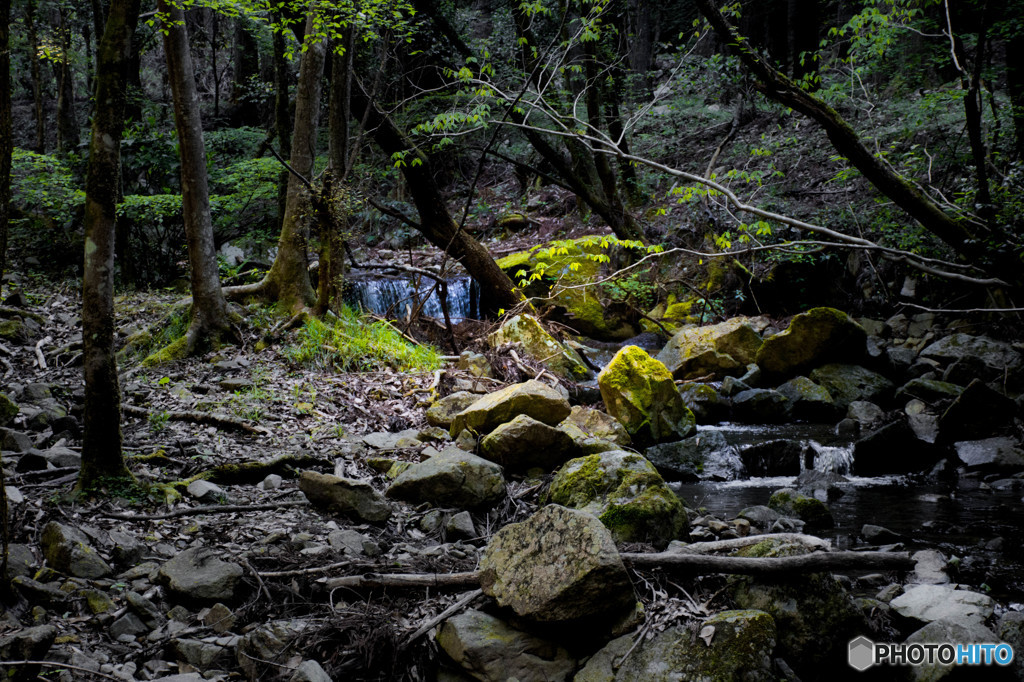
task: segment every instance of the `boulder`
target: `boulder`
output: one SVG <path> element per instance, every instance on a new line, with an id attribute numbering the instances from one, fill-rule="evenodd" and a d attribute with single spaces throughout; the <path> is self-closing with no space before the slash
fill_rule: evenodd
<path id="1" fill-rule="evenodd" d="M 58 631 L 55 626 L 47 624 L 22 629 L 0 636 L 0 660 L 7 661 L 45 661 L 49 651 L 55 640 Z M 12 665 L 8 668 L 3 669 L 4 679 L 13 682 L 29 682 L 37 679 L 42 667 L 38 665 L 27 664 L 22 666 Z"/>
<path id="2" fill-rule="evenodd" d="M 994 471 L 1014 472 L 1024 470 L 1024 448 L 1014 439 L 1007 437 L 994 437 L 982 440 L 957 442 L 954 446 L 959 460 L 968 467 Z"/>
<path id="3" fill-rule="evenodd" d="M 455 415 L 450 426 L 450 433 L 454 438 L 466 428 L 480 434 L 488 433 L 500 425 L 510 421 L 519 415 L 525 414 L 538 421 L 553 426 L 565 419 L 570 413 L 570 407 L 567 399 L 553 388 L 539 381 L 532 380 L 523 383 L 511 385 L 481 397 L 471 405 Z"/>
<path id="4" fill-rule="evenodd" d="M 634 441 L 645 444 L 688 437 L 695 429 L 695 419 L 692 413 L 684 404 L 671 375 L 665 366 L 637 346 L 626 346 L 620 350 L 599 374 L 598 381 L 601 393 L 607 412 L 621 423 Z"/>
<path id="5" fill-rule="evenodd" d="M 656 357 L 678 379 L 689 379 L 705 377 L 720 379 L 725 376 L 743 374 L 747 364 L 753 362 L 762 343 L 761 337 L 744 318 L 734 318 L 718 324 L 700 327 L 686 327 L 677 332 Z"/>
<path id="6" fill-rule="evenodd" d="M 357 439 L 364 444 L 376 450 L 392 450 L 417 447 L 422 444 L 418 439 L 419 429 L 406 429 L 398 432 L 372 432 L 362 436 Z"/>
<path id="7" fill-rule="evenodd" d="M 611 532 L 613 538 L 618 542 L 646 541 L 664 545 L 679 536 L 687 521 L 685 511 L 678 497 L 665 483 L 652 464 L 641 456 L 630 452 L 616 450 L 571 460 L 556 473 L 547 493 L 547 500 L 597 517 Z"/>
<path id="8" fill-rule="evenodd" d="M 564 431 L 538 421 L 522 413 L 509 422 L 499 426 L 480 441 L 480 453 L 486 459 L 501 464 L 508 471 L 524 472 L 533 467 L 538 467 L 550 471 L 560 466 L 579 452 L 573 437 Z"/>
<path id="9" fill-rule="evenodd" d="M 316 508 L 370 522 L 377 523 L 383 522 L 390 518 L 392 512 L 391 505 L 367 482 L 311 471 L 302 471 L 299 480 L 299 488 Z"/>
<path id="10" fill-rule="evenodd" d="M 280 664 L 288 660 L 292 654 L 296 653 L 299 640 L 309 623 L 305 621 L 273 621 L 260 626 L 241 637 L 235 649 L 237 663 L 249 680 L 271 679 L 281 671 Z"/>
<path id="11" fill-rule="evenodd" d="M 1000 617 L 997 628 L 999 639 L 1011 645 L 1015 653 L 1015 658 L 1010 668 L 1015 672 L 1017 680 L 1024 680 L 1024 661 L 1019 652 L 1024 652 L 1024 612 L 1018 611 L 1008 611 Z M 995 640 L 972 639 L 965 639 L 961 640 L 948 640 L 951 641 L 993 641 Z"/>
<path id="12" fill-rule="evenodd" d="M 694 414 L 697 424 L 714 424 L 720 422 L 729 414 L 729 403 L 715 388 L 707 384 L 695 382 L 691 382 L 680 386 L 679 391 L 684 403 Z"/>
<path id="13" fill-rule="evenodd" d="M 774 619 L 767 612 L 751 609 L 722 611 L 702 622 L 696 638 L 690 628 L 679 626 L 672 627 L 641 643 L 631 655 L 624 661 L 614 677 L 615 682 L 667 682 L 679 680 L 742 680 L 746 682 L 770 682 L 778 679 L 772 665 L 777 635 Z"/>
<path id="14" fill-rule="evenodd" d="M 1011 344 L 982 336 L 974 336 L 962 333 L 958 333 L 943 338 L 925 347 L 920 353 L 921 357 L 937 361 L 944 366 L 953 364 L 963 358 L 970 357 L 980 360 L 993 376 L 1002 376 L 1006 373 L 1012 375 L 1017 373 L 1024 365 L 1024 358 Z M 987 381 L 989 377 L 981 377 Z"/>
<path id="15" fill-rule="evenodd" d="M 0 450 L 11 451 L 17 453 L 24 453 L 33 448 L 33 440 L 25 433 L 6 428 L 0 428 Z"/>
<path id="16" fill-rule="evenodd" d="M 811 531 L 832 528 L 835 524 L 832 514 L 826 505 L 818 499 L 804 495 L 793 489 L 786 488 L 774 492 L 769 499 L 768 507 L 777 511 L 784 516 L 797 518 L 805 522 L 807 530 Z"/>
<path id="17" fill-rule="evenodd" d="M 94 579 L 105 577 L 113 573 L 112 569 L 95 550 L 84 533 L 76 528 L 52 521 L 44 526 L 40 541 L 43 553 L 50 567 L 62 573 L 76 577 Z"/>
<path id="18" fill-rule="evenodd" d="M 890 608 L 904 617 L 927 623 L 941 620 L 965 625 L 974 624 L 982 624 L 993 612 L 994 600 L 989 596 L 966 590 L 959 590 L 947 585 L 926 585 L 908 585 L 904 593 L 890 602 Z"/>
<path id="19" fill-rule="evenodd" d="M 177 596 L 190 602 L 206 602 L 229 601 L 234 598 L 238 583 L 243 573 L 242 568 L 237 564 L 220 558 L 223 552 L 217 549 L 206 547 L 194 547 L 184 551 L 163 564 L 159 570 L 157 579 Z"/>
<path id="20" fill-rule="evenodd" d="M 932 621 L 905 639 L 904 644 L 985 643 L 997 643 L 1000 639 L 990 629 L 979 623 L 961 623 L 946 621 Z M 963 666 L 943 665 L 937 661 L 909 668 L 911 678 L 917 682 L 936 682 L 947 677 L 951 679 L 960 679 L 957 669 L 960 668 L 959 673 L 964 672 Z M 1017 655 L 1012 666 L 1017 666 Z M 992 679 L 996 679 L 997 675 L 991 675 Z M 1015 647 L 1015 652 L 1020 650 Z"/>
<path id="21" fill-rule="evenodd" d="M 884 411 L 877 405 L 868 401 L 857 400 L 850 403 L 847 408 L 846 417 L 857 421 L 860 425 L 863 432 L 867 433 L 882 425 L 884 421 L 885 415 Z"/>
<path id="22" fill-rule="evenodd" d="M 705 431 L 684 440 L 652 446 L 645 451 L 647 458 L 667 480 L 680 481 L 715 480 L 734 480 L 743 472 L 743 465 L 736 447 L 729 444 L 720 431 Z"/>
<path id="23" fill-rule="evenodd" d="M 875 545 L 888 544 L 901 542 L 903 538 L 899 534 L 879 525 L 869 524 L 863 524 L 861 531 L 861 536 L 867 543 Z"/>
<path id="24" fill-rule="evenodd" d="M 592 376 L 591 371 L 576 352 L 558 341 L 545 330 L 533 316 L 520 314 L 506 320 L 499 329 L 488 337 L 488 343 L 493 349 L 509 343 L 519 343 L 526 354 L 559 376 L 576 381 Z"/>
<path id="25" fill-rule="evenodd" d="M 976 379 L 969 384 L 960 395 L 952 402 L 939 419 L 939 438 L 947 442 L 982 439 L 1012 428 L 1014 419 L 1017 414 L 1017 407 L 1012 400 Z"/>
<path id="26" fill-rule="evenodd" d="M 5 394 L 0 392 L 0 426 L 6 426 L 13 422 L 19 411 L 18 405 Z"/>
<path id="27" fill-rule="evenodd" d="M 620 446 L 629 445 L 631 441 L 629 434 L 620 422 L 606 413 L 599 410 L 583 406 L 573 406 L 569 415 L 561 422 L 560 426 L 570 423 L 574 424 L 589 437 L 605 440 Z"/>
<path id="28" fill-rule="evenodd" d="M 901 405 L 913 399 L 918 399 L 929 405 L 944 401 L 952 401 L 964 392 L 964 387 L 949 382 L 920 378 L 915 378 L 907 382 L 896 391 L 895 398 Z"/>
<path id="29" fill-rule="evenodd" d="M 855 443 L 854 450 L 853 472 L 858 476 L 877 476 L 916 473 L 929 469 L 942 457 L 943 451 L 935 446 L 919 439 L 906 421 L 900 420 L 883 426 Z"/>
<path id="30" fill-rule="evenodd" d="M 756 357 L 756 363 L 767 376 L 780 378 L 793 376 L 827 363 L 859 361 L 865 353 L 867 335 L 864 329 L 843 312 L 830 308 L 813 309 L 795 316 L 786 330 L 765 340 Z"/>
<path id="31" fill-rule="evenodd" d="M 460 354 L 457 366 L 457 369 L 466 371 L 476 377 L 493 377 L 493 371 L 489 361 L 483 354 L 477 353 L 469 350 L 465 350 Z"/>
<path id="32" fill-rule="evenodd" d="M 430 425 L 448 429 L 456 415 L 472 405 L 480 399 L 480 395 L 466 391 L 460 391 L 451 394 L 434 402 L 426 411 L 426 420 Z"/>
<path id="33" fill-rule="evenodd" d="M 858 365 L 840 364 L 828 364 L 813 371 L 810 376 L 811 380 L 825 388 L 841 410 L 846 410 L 853 401 L 883 402 L 890 397 L 895 387 L 893 383 L 881 375 Z"/>
<path id="34" fill-rule="evenodd" d="M 437 643 L 455 662 L 476 679 L 497 682 L 514 679 L 524 682 L 562 681 L 568 679 L 577 663 L 564 648 L 512 627 L 503 621 L 480 611 L 471 609 L 446 620 L 436 635 Z"/>
<path id="35" fill-rule="evenodd" d="M 761 441 L 739 449 L 739 456 L 746 474 L 753 477 L 774 476 L 795 476 L 801 474 L 801 461 L 805 453 L 805 447 L 799 440 L 785 439 L 774 439 Z"/>
<path id="36" fill-rule="evenodd" d="M 493 536 L 484 551 L 480 562 L 479 575 L 482 590 L 503 606 L 510 607 L 516 614 L 532 621 L 547 622 L 581 621 L 609 623 L 634 606 L 635 599 L 630 581 L 609 530 L 591 515 L 556 505 L 547 505 L 525 521 L 506 525 Z"/>
<path id="37" fill-rule="evenodd" d="M 781 423 L 789 420 L 791 410 L 790 400 L 776 390 L 755 388 L 742 391 L 732 398 L 733 413 L 737 420 L 748 423 Z"/>
<path id="38" fill-rule="evenodd" d="M 505 493 L 505 481 L 500 465 L 454 447 L 449 447 L 425 461 L 414 464 L 401 473 L 386 491 L 387 496 L 416 504 L 427 503 L 438 506 L 474 508 L 493 503 L 499 500 Z"/>
<path id="39" fill-rule="evenodd" d="M 777 387 L 777 391 L 789 400 L 791 413 L 794 418 L 799 420 L 818 421 L 824 422 L 833 420 L 837 412 L 837 407 L 827 389 L 815 383 L 805 376 L 798 376 Z"/>

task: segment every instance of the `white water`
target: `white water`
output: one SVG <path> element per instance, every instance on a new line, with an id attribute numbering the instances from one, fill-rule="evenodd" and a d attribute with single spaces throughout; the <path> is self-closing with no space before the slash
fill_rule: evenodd
<path id="1" fill-rule="evenodd" d="M 381 315 L 393 317 L 404 317 L 425 297 L 429 294 L 422 308 L 422 314 L 440 319 L 444 317 L 440 298 L 433 281 L 425 282 L 417 288 L 411 280 L 384 278 L 352 281 L 345 300 L 351 304 L 360 306 L 365 310 Z M 449 316 L 454 324 L 466 319 L 479 319 L 479 287 L 471 277 L 461 277 L 447 281 Z"/>

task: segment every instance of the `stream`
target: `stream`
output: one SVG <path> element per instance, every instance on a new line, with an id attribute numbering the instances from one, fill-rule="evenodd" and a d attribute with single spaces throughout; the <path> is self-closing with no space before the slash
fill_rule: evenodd
<path id="1" fill-rule="evenodd" d="M 1019 606 L 1024 600 L 1024 479 L 1003 479 L 987 482 L 971 473 L 945 483 L 916 477 L 892 476 L 873 478 L 854 477 L 847 474 L 852 457 L 852 444 L 836 437 L 830 425 L 800 424 L 755 426 L 727 424 L 700 427 L 700 432 L 720 431 L 731 445 L 740 448 L 768 440 L 790 439 L 799 441 L 813 456 L 813 462 L 801 462 L 818 470 L 846 475 L 848 482 L 837 484 L 843 495 L 827 502 L 837 525 L 832 529 L 814 533 L 831 540 L 837 549 L 864 548 L 865 542 L 859 537 L 863 524 L 880 525 L 900 535 L 907 550 L 933 548 L 960 559 L 958 581 L 978 587 L 987 586 L 998 601 Z M 725 520 L 734 518 L 743 508 L 766 504 L 773 491 L 794 485 L 794 476 L 744 477 L 729 481 L 675 482 L 670 484 L 687 506 L 706 509 L 708 513 Z"/>
<path id="2" fill-rule="evenodd" d="M 427 280 L 421 283 L 409 279 L 379 277 L 350 280 L 345 296 L 345 303 L 385 317 L 405 317 L 408 311 L 426 297 L 421 313 L 443 321 L 444 315 L 439 291 L 435 290 L 434 282 Z M 480 319 L 480 287 L 471 277 L 465 276 L 447 280 L 448 294 L 447 298 L 449 315 L 452 323 L 456 324 L 466 319 Z"/>

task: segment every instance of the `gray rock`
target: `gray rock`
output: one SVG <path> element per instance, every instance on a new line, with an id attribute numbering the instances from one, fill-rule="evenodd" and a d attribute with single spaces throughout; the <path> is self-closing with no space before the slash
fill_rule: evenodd
<path id="1" fill-rule="evenodd" d="M 0 426 L 6 426 L 12 422 L 19 412 L 19 406 L 4 393 L 0 393 Z"/>
<path id="2" fill-rule="evenodd" d="M 480 453 L 485 459 L 501 464 L 508 471 L 524 472 L 535 466 L 551 471 L 578 454 L 578 448 L 573 438 L 563 430 L 545 424 L 534 419 L 527 415 L 523 414 L 517 416 L 511 421 L 497 427 L 480 441 Z"/>
<path id="3" fill-rule="evenodd" d="M 306 470 L 301 473 L 299 481 L 299 488 L 314 506 L 328 511 L 375 523 L 385 522 L 391 515 L 393 507 L 369 483 Z"/>
<path id="4" fill-rule="evenodd" d="M 388 432 L 376 432 L 365 435 L 361 437 L 362 442 L 368 446 L 380 450 L 392 450 L 419 446 L 423 443 L 417 438 L 418 434 L 418 429 L 407 429 L 396 433 Z"/>
<path id="5" fill-rule="evenodd" d="M 251 390 L 254 385 L 249 379 L 241 377 L 227 377 L 219 381 L 218 384 L 221 389 L 231 392 L 235 392 Z"/>
<path id="6" fill-rule="evenodd" d="M 1005 371 L 1012 373 L 1020 369 L 1024 362 L 1020 354 L 1008 343 L 981 336 L 975 336 L 959 333 L 941 339 L 923 349 L 920 356 L 938 361 L 944 364 L 949 364 L 968 356 L 980 359 L 985 366 L 1001 374 Z"/>
<path id="7" fill-rule="evenodd" d="M 286 660 L 296 649 L 297 640 L 308 624 L 302 621 L 273 621 L 260 626 L 243 636 L 239 641 L 236 648 L 236 659 L 241 669 L 251 681 L 261 679 L 265 673 L 277 674 L 280 668 L 273 664 Z"/>
<path id="8" fill-rule="evenodd" d="M 599 439 L 623 446 L 629 445 L 631 441 L 629 434 L 620 422 L 606 413 L 596 409 L 577 405 L 572 407 L 569 415 L 559 424 L 559 428 L 573 423 L 586 437 Z"/>
<path id="9" fill-rule="evenodd" d="M 218 644 L 189 638 L 174 638 L 171 644 L 172 650 L 179 660 L 184 661 L 201 671 L 224 668 L 228 666 L 231 659 L 231 653 L 229 649 Z"/>
<path id="10" fill-rule="evenodd" d="M 328 536 L 328 542 L 332 548 L 343 551 L 347 555 L 357 556 L 364 553 L 366 545 L 370 541 L 368 537 L 352 529 L 343 529 L 332 531 Z"/>
<path id="11" fill-rule="evenodd" d="M 634 636 L 630 634 L 615 638 L 591 656 L 583 667 L 573 678 L 573 682 L 613 682 L 620 663 L 627 654 L 633 649 L 634 641 Z"/>
<path id="12" fill-rule="evenodd" d="M 205 547 L 195 547 L 182 552 L 162 565 L 158 574 L 158 580 L 167 586 L 169 590 L 187 601 L 229 601 L 234 598 L 236 588 L 244 570 L 239 565 L 219 558 L 224 553 L 219 550 Z"/>
<path id="13" fill-rule="evenodd" d="M 809 497 L 800 493 L 793 489 L 787 489 L 776 490 L 770 497 L 768 507 L 777 511 L 783 516 L 797 518 L 805 522 L 808 530 L 814 530 L 832 528 L 835 524 L 832 514 L 825 503 L 813 497 Z"/>
<path id="14" fill-rule="evenodd" d="M 965 387 L 955 384 L 941 381 L 916 378 L 907 382 L 896 391 L 895 399 L 900 403 L 904 403 L 912 399 L 918 399 L 930 405 L 945 401 L 953 400 L 963 393 Z"/>
<path id="15" fill-rule="evenodd" d="M 514 628 L 497 618 L 476 610 L 468 610 L 445 621 L 437 635 L 437 643 L 453 660 L 476 679 L 497 682 L 513 679 L 525 682 L 565 681 L 573 672 L 576 662 L 564 648 Z"/>
<path id="16" fill-rule="evenodd" d="M 501 605 L 510 607 L 519 615 L 533 621 L 551 622 L 590 619 L 592 623 L 612 620 L 634 605 L 634 597 L 631 584 L 610 532 L 594 516 L 555 505 L 548 505 L 523 522 L 506 525 L 493 536 L 482 556 L 479 570 L 481 589 Z"/>
<path id="17" fill-rule="evenodd" d="M 922 401 L 915 399 L 907 402 L 904 411 L 907 417 L 907 422 L 916 437 L 921 440 L 928 443 L 935 443 L 939 435 L 939 416 L 931 412 L 926 404 Z"/>
<path id="18" fill-rule="evenodd" d="M 744 519 L 750 522 L 754 527 L 763 532 L 771 528 L 774 523 L 780 519 L 782 515 L 779 512 L 764 505 L 758 505 L 745 508 L 737 514 L 737 518 Z"/>
<path id="19" fill-rule="evenodd" d="M 772 668 L 772 655 L 776 645 L 776 629 L 774 619 L 767 612 L 749 609 L 724 611 L 705 620 L 700 626 L 696 639 L 692 630 L 685 627 L 672 627 L 641 643 L 623 663 L 614 678 L 615 682 L 667 682 L 675 680 L 743 680 L 747 682 L 773 682 L 778 678 Z"/>
<path id="20" fill-rule="evenodd" d="M 57 634 L 57 628 L 52 625 L 38 625 L 0 636 L 0 659 L 5 661 L 28 660 L 38 661 L 45 660 Z M 27 682 L 36 680 L 42 666 L 36 665 L 12 666 L 4 671 L 5 679 L 15 682 Z"/>
<path id="21" fill-rule="evenodd" d="M 0 450 L 11 451 L 17 453 L 24 453 L 29 451 L 33 446 L 32 439 L 25 433 L 11 429 L 4 428 L 0 428 Z"/>
<path id="22" fill-rule="evenodd" d="M 801 474 L 801 462 L 806 454 L 804 444 L 797 440 L 787 439 L 774 439 L 761 441 L 741 448 L 739 454 L 745 474 L 749 476 L 792 476 Z"/>
<path id="23" fill-rule="evenodd" d="M 168 676 L 164 676 L 154 679 L 153 682 L 205 682 L 205 678 L 201 674 L 192 672 L 194 673 L 188 673 L 176 674 Z"/>
<path id="24" fill-rule="evenodd" d="M 37 567 L 38 563 L 30 547 L 23 544 L 13 543 L 8 546 L 8 561 L 7 568 L 9 576 L 31 576 L 34 572 L 34 568 Z"/>
<path id="25" fill-rule="evenodd" d="M 946 557 L 936 549 L 919 550 L 911 557 L 916 563 L 912 582 L 922 584 L 944 585 L 950 582 L 946 569 L 948 563 Z"/>
<path id="26" fill-rule="evenodd" d="M 1015 656 L 1011 667 L 1018 680 L 1024 680 L 1024 662 L 1019 652 L 1024 652 L 1024 612 L 1016 611 L 1008 611 L 1000 617 L 997 629 L 1000 640 L 1009 644 L 1014 648 Z M 958 640 L 962 641 L 984 641 L 982 640 Z"/>
<path id="27" fill-rule="evenodd" d="M 722 380 L 720 387 L 721 395 L 728 397 L 736 395 L 744 391 L 750 390 L 754 388 L 740 378 L 728 376 Z"/>
<path id="28" fill-rule="evenodd" d="M 979 380 L 973 380 L 963 392 L 943 413 L 939 420 L 940 437 L 946 441 L 975 440 L 983 439 L 1010 429 L 1017 412 L 1017 406 L 1012 400 L 986 385 Z"/>
<path id="29" fill-rule="evenodd" d="M 208 609 L 205 609 L 201 616 L 200 620 L 209 627 L 216 633 L 221 634 L 231 631 L 236 621 L 236 617 L 229 607 L 219 602 Z"/>
<path id="30" fill-rule="evenodd" d="M 892 609 L 904 617 L 927 623 L 939 620 L 943 620 L 963 625 L 980 624 L 992 614 L 994 602 L 989 596 L 966 590 L 957 590 L 945 585 L 914 585 L 906 587 L 905 593 L 889 602 Z"/>
<path id="31" fill-rule="evenodd" d="M 942 456 L 944 451 L 918 438 L 907 422 L 902 420 L 887 424 L 855 443 L 853 471 L 857 476 L 874 476 L 913 473 L 929 470 Z"/>
<path id="32" fill-rule="evenodd" d="M 34 604 L 42 604 L 48 606 L 63 606 L 69 599 L 69 595 L 59 589 L 59 582 L 43 583 L 25 576 L 16 576 L 11 581 L 25 597 L 28 601 Z"/>
<path id="33" fill-rule="evenodd" d="M 879 406 L 871 402 L 858 400 L 851 402 L 848 406 L 846 414 L 847 418 L 853 419 L 859 422 L 864 429 L 869 431 L 882 424 L 884 420 L 884 412 Z"/>
<path id="34" fill-rule="evenodd" d="M 695 481 L 700 480 L 734 480 L 743 472 L 743 463 L 737 448 L 729 444 L 722 433 L 718 431 L 705 431 L 684 440 L 652 446 L 647 449 L 645 454 L 648 459 L 667 480 Z"/>
<path id="35" fill-rule="evenodd" d="M 871 524 L 863 524 L 861 531 L 861 535 L 867 543 L 878 545 L 901 542 L 903 538 L 898 534 L 882 526 Z"/>
<path id="36" fill-rule="evenodd" d="M 477 536 L 477 532 L 470 513 L 466 511 L 462 511 L 453 515 L 448 521 L 445 528 L 446 536 L 450 539 L 469 539 Z"/>
<path id="37" fill-rule="evenodd" d="M 704 326 L 687 326 L 680 329 L 657 355 L 657 359 L 666 366 L 676 379 L 689 379 L 711 375 L 718 380 L 728 375 L 738 375 L 743 373 L 747 364 L 752 363 L 762 344 L 762 339 L 746 318 L 734 318 L 721 323 Z"/>
<path id="38" fill-rule="evenodd" d="M 615 450 L 571 460 L 557 472 L 550 484 L 545 500 L 583 511 L 596 517 L 609 529 L 616 542 L 651 542 L 657 545 L 665 545 L 680 535 L 687 522 L 686 512 L 678 497 L 665 483 L 652 464 L 640 455 L 628 451 Z"/>
<path id="39" fill-rule="evenodd" d="M 469 429 L 479 434 L 488 433 L 501 424 L 507 423 L 520 414 L 525 414 L 543 423 L 554 426 L 569 416 L 571 410 L 567 399 L 548 385 L 538 381 L 532 380 L 524 383 L 515 384 L 486 395 L 480 398 L 453 418 L 450 428 L 451 435 L 456 436 L 464 429 Z"/>
<path id="40" fill-rule="evenodd" d="M 806 377 L 798 376 L 779 386 L 777 391 L 788 399 L 793 417 L 800 420 L 817 421 L 828 421 L 835 417 L 837 409 L 833 400 L 827 389 L 815 383 Z"/>
<path id="41" fill-rule="evenodd" d="M 289 679 L 289 682 L 332 682 L 331 678 L 317 661 L 307 659 L 298 665 L 293 674 Z"/>
<path id="42" fill-rule="evenodd" d="M 1024 448 L 1014 439 L 1007 437 L 994 437 L 981 440 L 956 442 L 955 447 L 959 460 L 969 467 L 997 471 L 1017 471 L 1024 470 Z"/>
<path id="43" fill-rule="evenodd" d="M 972 643 L 996 643 L 998 639 L 990 629 L 977 622 L 961 623 L 941 620 L 929 623 L 909 636 L 904 643 L 909 644 Z M 950 677 L 957 679 L 954 672 L 958 666 L 945 666 L 936 662 L 909 668 L 910 678 L 918 682 L 933 682 Z"/>
<path id="44" fill-rule="evenodd" d="M 486 357 L 482 354 L 467 350 L 461 353 L 457 365 L 458 369 L 467 371 L 474 376 L 479 377 L 493 377 L 492 367 Z"/>
<path id="45" fill-rule="evenodd" d="M 710 424 L 717 423 L 726 417 L 729 411 L 729 404 L 715 388 L 707 384 L 696 382 L 691 382 L 680 386 L 679 391 L 684 403 L 693 413 L 698 424 Z"/>
<path id="46" fill-rule="evenodd" d="M 283 481 L 282 476 L 275 474 L 270 474 L 259 484 L 258 488 L 265 490 L 275 490 L 280 489 Z"/>
<path id="47" fill-rule="evenodd" d="M 819 471 L 812 469 L 804 469 L 797 477 L 795 486 L 798 492 L 822 501 L 829 501 L 840 498 L 844 493 L 838 484 L 848 482 L 847 478 L 834 472 Z"/>
<path id="48" fill-rule="evenodd" d="M 138 615 L 131 612 L 127 612 L 110 625 L 108 631 L 110 637 L 116 641 L 125 641 L 120 638 L 124 637 L 133 641 L 138 635 L 147 634 L 150 630 Z"/>
<path id="49" fill-rule="evenodd" d="M 456 415 L 464 410 L 480 399 L 480 395 L 466 391 L 453 393 L 434 402 L 426 411 L 427 422 L 433 426 L 448 429 Z"/>
<path id="50" fill-rule="evenodd" d="M 56 570 L 75 577 L 95 579 L 107 576 L 113 572 L 111 568 L 91 545 L 86 535 L 76 528 L 51 521 L 43 529 L 40 541 L 43 553 L 49 565 Z"/>
<path id="51" fill-rule="evenodd" d="M 847 409 L 852 402 L 857 401 L 883 402 L 890 397 L 895 387 L 893 383 L 880 374 L 856 365 L 838 364 L 830 364 L 814 369 L 809 378 L 826 389 L 840 409 Z"/>
<path id="52" fill-rule="evenodd" d="M 202 479 L 198 479 L 191 482 L 186 490 L 192 497 L 205 504 L 216 504 L 225 500 L 227 496 L 224 490 L 218 485 Z"/>
<path id="53" fill-rule="evenodd" d="M 787 421 L 790 417 L 792 405 L 787 397 L 778 391 L 770 389 L 748 389 L 736 394 L 732 400 L 733 413 L 738 420 L 749 423 L 779 423 Z"/>
<path id="54" fill-rule="evenodd" d="M 49 462 L 40 451 L 33 448 L 23 454 L 19 457 L 14 470 L 19 473 L 24 473 L 34 471 L 41 471 L 52 467 Z"/>
<path id="55" fill-rule="evenodd" d="M 418 504 L 425 502 L 439 506 L 472 508 L 496 502 L 505 494 L 505 480 L 499 465 L 454 447 L 449 447 L 425 461 L 414 464 L 400 474 L 387 490 L 388 497 Z"/>
<path id="56" fill-rule="evenodd" d="M 767 377 L 782 377 L 793 376 L 827 362 L 857 362 L 865 355 L 867 334 L 864 329 L 843 312 L 829 308 L 815 308 L 794 317 L 786 331 L 766 339 L 755 360 Z M 830 387 L 825 387 L 838 403 L 839 399 Z"/>
<path id="57" fill-rule="evenodd" d="M 129 606 L 145 623 L 148 628 L 154 629 L 166 623 L 167 618 L 151 600 L 136 592 L 132 591 L 128 591 L 125 596 Z"/>

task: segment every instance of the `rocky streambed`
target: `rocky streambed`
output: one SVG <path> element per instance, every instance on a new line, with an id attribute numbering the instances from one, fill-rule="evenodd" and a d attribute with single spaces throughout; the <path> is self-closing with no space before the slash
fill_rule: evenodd
<path id="1" fill-rule="evenodd" d="M 525 315 L 506 322 L 485 354 L 468 353 L 430 389 L 441 393 L 412 428 L 310 440 L 312 446 L 266 457 L 253 469 L 224 468 L 165 485 L 187 497 L 151 515 L 102 505 L 68 507 L 32 497 L 33 473 L 75 469 L 73 420 L 50 392 L 29 384 L 12 393 L 3 459 L 22 489 L 14 502 L 13 590 L 0 635 L 0 654 L 8 671 L 29 680 L 41 666 L 63 679 L 186 680 L 215 679 L 481 679 L 485 680 L 816 679 L 857 675 L 846 663 L 849 642 L 860 635 L 879 642 L 1022 642 L 1021 590 L 1016 575 L 1021 541 L 1020 348 L 978 334 L 952 333 L 926 319 L 857 323 L 840 312 L 818 308 L 777 329 L 764 319 L 737 319 L 709 327 L 684 328 L 658 353 L 627 344 L 601 370 L 595 391 L 563 379 L 588 376 L 586 343 L 566 346 Z M 496 363 L 518 366 L 537 378 L 507 385 L 493 378 Z M 226 450 L 239 453 L 262 442 L 253 435 L 238 437 Z M 934 680 L 959 671 L 934 666 L 917 671 Z M 169 472 L 155 461 L 143 460 L 155 482 Z M 911 670 L 875 670 L 885 679 Z M 1019 662 L 999 674 L 1021 675 Z"/>

